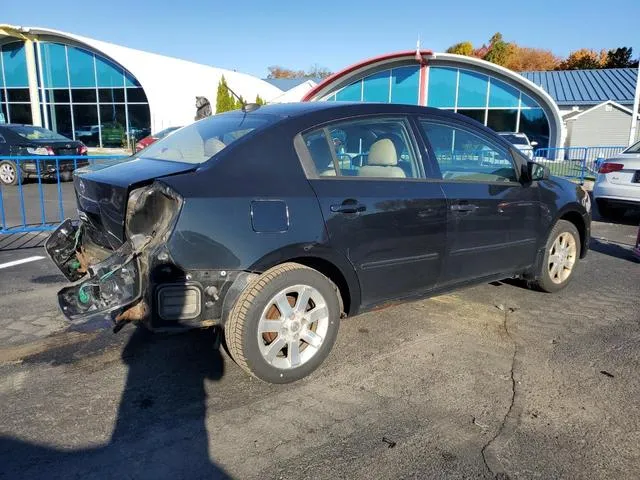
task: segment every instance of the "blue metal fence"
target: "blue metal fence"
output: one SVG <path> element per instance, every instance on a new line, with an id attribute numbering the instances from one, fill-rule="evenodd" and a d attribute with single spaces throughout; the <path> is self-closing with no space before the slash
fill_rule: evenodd
<path id="1" fill-rule="evenodd" d="M 533 153 L 533 160 L 544 164 L 550 168 L 552 174 L 558 176 L 579 181 L 582 185 L 586 179 L 595 178 L 600 163 L 604 160 L 620 153 L 628 147 L 624 146 L 594 146 L 592 147 L 574 147 L 540 148 L 536 149 Z"/>
<path id="2" fill-rule="evenodd" d="M 69 209 L 65 212 L 65 196 L 71 205 L 75 205 L 75 197 L 72 191 L 72 186 L 64 188 L 64 180 L 71 176 L 72 171 L 83 166 L 94 164 L 114 164 L 128 157 L 121 156 L 0 156 L 0 165 L 4 162 L 11 162 L 10 166 L 16 171 L 16 185 L 4 185 L 0 182 L 0 234 L 48 231 L 52 230 L 70 214 Z"/>

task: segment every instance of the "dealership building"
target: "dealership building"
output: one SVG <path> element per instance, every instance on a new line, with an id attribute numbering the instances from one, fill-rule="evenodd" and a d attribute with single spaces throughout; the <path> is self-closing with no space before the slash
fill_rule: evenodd
<path id="1" fill-rule="evenodd" d="M 609 71 L 529 72 L 522 74 L 476 58 L 424 50 L 416 50 L 383 55 L 357 63 L 321 81 L 301 80 L 261 79 L 237 72 L 146 52 L 49 29 L 0 25 L 0 122 L 29 123 L 46 127 L 92 146 L 121 147 L 123 137 L 137 137 L 169 127 L 184 125 L 194 121 L 196 96 L 204 96 L 215 106 L 217 87 L 222 76 L 234 92 L 251 102 L 257 95 L 269 102 L 314 101 L 354 101 L 416 104 L 454 111 L 474 119 L 497 131 L 523 132 L 540 147 L 558 147 L 591 140 L 601 145 L 619 144 L 624 134 L 610 135 L 598 125 L 607 122 L 623 133 L 630 122 L 636 72 L 631 70 L 614 73 Z M 600 136 L 588 132 L 601 132 Z"/>

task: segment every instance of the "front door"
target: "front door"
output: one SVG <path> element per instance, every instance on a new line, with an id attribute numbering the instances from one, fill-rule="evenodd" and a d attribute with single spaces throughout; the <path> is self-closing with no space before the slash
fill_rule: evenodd
<path id="1" fill-rule="evenodd" d="M 431 147 L 431 154 L 436 160 L 448 206 L 448 225 L 447 252 L 440 284 L 444 285 L 503 274 L 507 275 L 515 273 L 534 262 L 536 251 L 538 226 L 540 219 L 540 204 L 536 185 L 523 185 L 519 180 L 517 165 L 509 149 L 497 142 L 488 133 L 462 122 L 435 120 L 420 120 L 420 126 Z"/>
<path id="2" fill-rule="evenodd" d="M 389 300 L 418 294 L 434 286 L 440 274 L 446 239 L 446 202 L 440 184 L 427 181 L 405 118 L 369 117 L 337 123 L 306 133 L 303 137 L 308 154 L 312 160 L 316 175 L 309 180 L 316 193 L 324 216 L 331 245 L 340 251 L 350 260 L 360 278 L 363 306 L 369 306 Z"/>

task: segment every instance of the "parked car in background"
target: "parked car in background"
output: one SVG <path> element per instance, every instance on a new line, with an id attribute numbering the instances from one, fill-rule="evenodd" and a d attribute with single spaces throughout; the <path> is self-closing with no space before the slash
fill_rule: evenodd
<path id="1" fill-rule="evenodd" d="M 89 137 L 93 137 L 97 138 L 99 134 L 99 130 L 100 126 L 98 125 L 88 125 L 84 126 L 80 126 L 76 127 L 75 132 L 75 138 Z"/>
<path id="2" fill-rule="evenodd" d="M 593 191 L 593 195 L 601 215 L 606 218 L 618 218 L 624 215 L 627 209 L 640 209 L 640 142 L 637 142 L 619 154 L 600 163 Z"/>
<path id="3" fill-rule="evenodd" d="M 498 135 L 502 137 L 506 140 L 512 144 L 525 155 L 529 158 L 533 158 L 533 152 L 534 148 L 539 144 L 534 141 L 530 141 L 526 134 L 522 133 L 510 132 L 498 132 Z"/>
<path id="4" fill-rule="evenodd" d="M 255 107 L 208 117 L 185 127 L 148 147 L 126 162 L 106 167 L 92 166 L 74 176 L 80 222 L 65 221 L 45 244 L 48 254 L 73 285 L 58 292 L 58 303 L 69 320 L 110 319 L 118 330 L 130 320 L 161 330 L 220 325 L 232 357 L 245 371 L 267 382 L 292 382 L 309 374 L 324 361 L 336 340 L 340 319 L 387 304 L 433 295 L 467 285 L 517 276 L 545 292 L 559 291 L 572 280 L 578 260 L 586 255 L 591 223 L 589 195 L 578 185 L 549 175 L 548 168 L 530 161 L 495 133 L 468 117 L 438 109 L 396 104 L 313 102 Z M 491 164 L 484 162 L 490 151 Z"/>
<path id="5" fill-rule="evenodd" d="M 38 126 L 14 124 L 1 124 L 0 129 L 0 182 L 4 185 L 16 185 L 26 178 L 41 176 L 41 178 L 56 176 L 60 173 L 61 177 L 69 179 L 74 169 L 88 164 L 87 160 L 69 159 L 45 159 L 49 156 L 87 156 L 87 148 L 82 142 L 72 140 L 57 133 Z M 42 156 L 42 160 L 30 159 L 20 159 L 21 156 Z"/>
<path id="6" fill-rule="evenodd" d="M 139 152 L 153 143 L 163 138 L 177 130 L 183 127 L 180 126 L 176 127 L 170 127 L 159 132 L 153 135 L 150 135 L 138 141 L 135 146 L 135 152 Z"/>

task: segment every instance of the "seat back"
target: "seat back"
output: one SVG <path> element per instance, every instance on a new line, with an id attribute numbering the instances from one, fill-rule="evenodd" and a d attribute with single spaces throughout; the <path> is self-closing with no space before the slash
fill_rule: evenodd
<path id="1" fill-rule="evenodd" d="M 369 151 L 367 165 L 359 168 L 358 176 L 392 178 L 406 178 L 405 172 L 398 166 L 398 159 L 396 149 L 392 140 L 386 138 L 382 138 L 373 143 Z"/>

